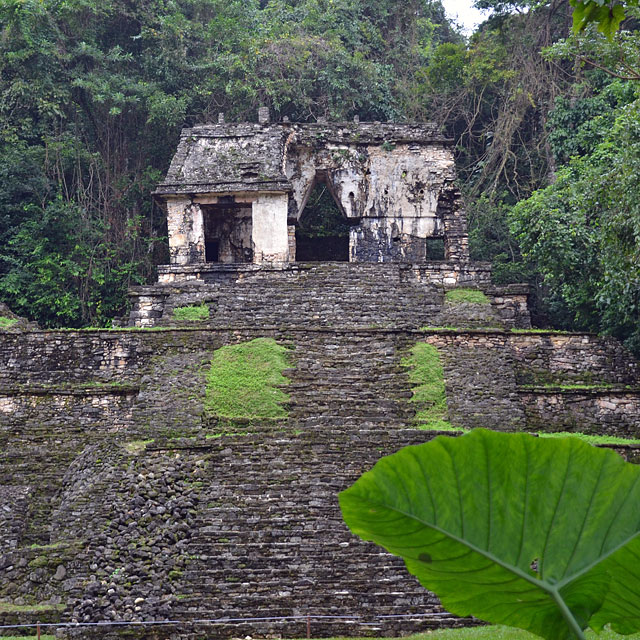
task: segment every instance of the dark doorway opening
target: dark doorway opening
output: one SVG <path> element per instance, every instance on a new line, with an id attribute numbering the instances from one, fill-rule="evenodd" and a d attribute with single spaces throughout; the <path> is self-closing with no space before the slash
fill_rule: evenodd
<path id="1" fill-rule="evenodd" d="M 214 240 L 210 239 L 205 241 L 205 256 L 206 262 L 219 262 L 219 240 Z"/>
<path id="2" fill-rule="evenodd" d="M 251 204 L 237 203 L 231 201 L 210 205 L 202 205 L 205 237 L 205 262 L 240 263 L 253 262 L 252 237 L 252 211 Z"/>
<path id="3" fill-rule="evenodd" d="M 347 220 L 340 210 L 328 188 L 324 182 L 317 182 L 313 188 L 296 229 L 296 261 L 300 262 L 323 261 L 349 261 L 349 232 L 350 226 Z"/>
<path id="4" fill-rule="evenodd" d="M 426 240 L 426 259 L 429 261 L 443 261 L 445 258 L 445 254 L 444 237 L 428 237 Z"/>

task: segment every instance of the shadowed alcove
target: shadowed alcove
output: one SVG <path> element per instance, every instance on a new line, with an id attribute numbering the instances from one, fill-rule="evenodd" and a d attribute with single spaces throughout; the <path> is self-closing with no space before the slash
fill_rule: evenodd
<path id="1" fill-rule="evenodd" d="M 252 212 L 250 204 L 237 203 L 231 198 L 221 198 L 218 204 L 202 205 L 205 237 L 205 262 L 240 263 L 252 262 L 253 253 L 252 248 Z"/>

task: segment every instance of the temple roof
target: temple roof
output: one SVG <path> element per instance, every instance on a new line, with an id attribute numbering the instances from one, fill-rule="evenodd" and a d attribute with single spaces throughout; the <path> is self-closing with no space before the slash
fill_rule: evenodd
<path id="1" fill-rule="evenodd" d="M 406 124 L 384 123 L 284 123 L 258 124 L 249 123 L 204 125 L 183 129 L 178 147 L 165 179 L 158 186 L 153 195 L 163 196 L 177 194 L 225 193 L 253 191 L 291 191 L 292 186 L 284 172 L 286 160 L 286 149 L 290 144 L 315 148 L 327 145 L 378 145 L 403 143 L 426 144 L 450 144 L 433 123 Z"/>

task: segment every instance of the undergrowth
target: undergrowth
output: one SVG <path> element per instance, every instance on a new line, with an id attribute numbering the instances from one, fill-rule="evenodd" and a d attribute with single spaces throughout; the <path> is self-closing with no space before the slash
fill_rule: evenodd
<path id="1" fill-rule="evenodd" d="M 487 296 L 482 291 L 473 289 L 463 288 L 458 288 L 445 292 L 445 301 L 453 304 L 468 303 L 488 305 L 490 302 Z"/>
<path id="2" fill-rule="evenodd" d="M 419 428 L 431 430 L 454 431 L 459 430 L 447 420 L 448 413 L 444 377 L 444 373 L 437 349 L 432 345 L 420 342 L 411 347 L 410 355 L 402 360 L 402 365 L 409 367 L 409 380 L 413 385 L 413 396 L 409 401 L 416 405 L 416 414 L 414 420 Z"/>
<path id="3" fill-rule="evenodd" d="M 289 380 L 281 373 L 289 366 L 289 351 L 271 338 L 259 338 L 248 342 L 223 347 L 215 351 L 210 368 L 207 374 L 207 385 L 204 406 L 207 413 L 226 418 L 285 418 L 288 414 L 285 404 L 290 398 L 279 386 L 288 384 Z"/>
<path id="4" fill-rule="evenodd" d="M 188 306 L 178 307 L 173 310 L 173 318 L 178 321 L 189 322 L 196 322 L 208 319 L 210 314 L 209 307 L 204 303 L 197 306 Z"/>
<path id="5" fill-rule="evenodd" d="M 14 325 L 17 321 L 17 319 L 3 316 L 0 316 L 0 329 L 6 329 Z"/>

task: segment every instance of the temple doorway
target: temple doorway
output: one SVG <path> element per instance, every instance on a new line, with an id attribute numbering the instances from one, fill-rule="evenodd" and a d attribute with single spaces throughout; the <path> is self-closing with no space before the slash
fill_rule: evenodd
<path id="1" fill-rule="evenodd" d="M 296 261 L 301 262 L 328 261 L 349 261 L 349 233 L 350 225 L 336 203 L 326 184 L 319 180 L 314 186 L 305 207 L 296 229 Z"/>
<path id="2" fill-rule="evenodd" d="M 206 262 L 237 263 L 249 263 L 253 261 L 252 235 L 252 211 L 251 204 L 230 202 L 222 202 L 210 205 L 202 205 L 205 240 L 205 256 Z"/>

